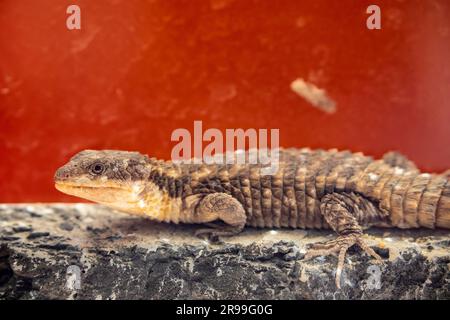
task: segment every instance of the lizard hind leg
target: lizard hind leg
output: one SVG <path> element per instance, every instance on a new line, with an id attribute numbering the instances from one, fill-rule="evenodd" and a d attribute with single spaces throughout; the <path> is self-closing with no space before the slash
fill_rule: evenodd
<path id="1" fill-rule="evenodd" d="M 441 175 L 448 179 L 450 179 L 450 169 L 447 170 L 441 173 Z"/>
<path id="2" fill-rule="evenodd" d="M 398 167 L 405 170 L 418 171 L 418 170 L 415 164 L 404 155 L 400 153 L 395 151 L 390 151 L 392 152 L 388 152 L 383 155 L 383 160 L 384 162 L 392 167 Z"/>
<path id="3" fill-rule="evenodd" d="M 202 236 L 206 235 L 211 240 L 216 240 L 222 236 L 232 236 L 242 231 L 246 223 L 246 216 L 245 211 L 241 203 L 233 197 L 225 193 L 213 193 L 206 196 L 198 203 L 195 214 L 197 223 L 203 223 L 210 228 L 203 228 L 196 230 L 195 235 L 198 236 Z"/>
<path id="4" fill-rule="evenodd" d="M 305 256 L 305 261 L 318 256 L 334 255 L 338 257 L 338 263 L 335 280 L 337 288 L 341 289 L 341 276 L 345 263 L 345 257 L 348 249 L 354 245 L 357 245 L 367 253 L 378 261 L 382 261 L 380 256 L 363 241 L 363 231 L 358 221 L 365 221 L 364 217 L 376 217 L 376 209 L 371 202 L 364 198 L 352 193 L 348 194 L 344 193 L 333 193 L 324 196 L 321 201 L 321 212 L 325 219 L 332 229 L 338 233 L 338 237 L 336 239 L 323 243 L 316 244 L 312 246 Z"/>

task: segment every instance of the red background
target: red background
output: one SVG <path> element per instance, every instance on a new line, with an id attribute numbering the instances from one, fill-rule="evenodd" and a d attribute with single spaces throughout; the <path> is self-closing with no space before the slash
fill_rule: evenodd
<path id="1" fill-rule="evenodd" d="M 450 66 L 450 1 L 364 1 L 356 0 L 334 1 L 271 1 L 235 0 L 190 1 L 42 0 L 1 0 L 0 5 L 0 202 L 41 201 L 72 201 L 76 199 L 58 193 L 53 186 L 53 172 L 73 154 L 85 148 L 114 148 L 139 151 L 167 159 L 174 144 L 169 137 L 175 128 L 192 128 L 194 120 L 203 120 L 203 128 L 280 128 L 281 146 L 338 147 L 361 151 L 377 156 L 391 149 L 400 150 L 426 170 L 440 171 L 450 167 Z M 337 113 L 330 115 L 317 110 L 290 90 L 290 83 L 299 76 L 326 90 L 337 105 Z M 369 31 L 366 27 L 366 7 L 373 2 L 381 6 L 382 30 Z M 81 6 L 82 30 L 69 31 L 66 27 L 66 9 L 71 3 Z"/>

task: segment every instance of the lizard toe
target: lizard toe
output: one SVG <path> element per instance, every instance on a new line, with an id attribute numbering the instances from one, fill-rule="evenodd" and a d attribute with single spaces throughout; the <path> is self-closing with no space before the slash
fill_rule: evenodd
<path id="1" fill-rule="evenodd" d="M 195 231 L 195 236 L 202 238 L 205 238 L 210 241 L 216 243 L 222 243 L 221 237 L 227 237 L 232 236 L 240 232 L 240 229 L 239 229 L 232 227 L 218 227 L 216 226 L 212 228 L 205 228 L 199 229 Z"/>
<path id="2" fill-rule="evenodd" d="M 309 260 L 316 257 L 321 256 L 333 255 L 338 257 L 338 263 L 336 271 L 335 283 L 337 288 L 341 290 L 341 284 L 342 272 L 345 266 L 345 259 L 348 249 L 354 245 L 361 246 L 362 250 L 374 258 L 379 262 L 383 262 L 381 257 L 370 247 L 365 243 L 360 234 L 349 234 L 347 235 L 342 235 L 335 239 L 324 243 L 319 243 L 312 246 L 305 255 L 304 260 Z"/>

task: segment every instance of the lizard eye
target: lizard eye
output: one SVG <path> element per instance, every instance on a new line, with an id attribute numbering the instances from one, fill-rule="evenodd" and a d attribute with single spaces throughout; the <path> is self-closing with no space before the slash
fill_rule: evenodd
<path id="1" fill-rule="evenodd" d="M 91 173 L 96 174 L 94 175 L 99 175 L 103 173 L 105 169 L 105 166 L 103 164 L 99 163 L 96 163 L 92 165 L 90 169 Z"/>

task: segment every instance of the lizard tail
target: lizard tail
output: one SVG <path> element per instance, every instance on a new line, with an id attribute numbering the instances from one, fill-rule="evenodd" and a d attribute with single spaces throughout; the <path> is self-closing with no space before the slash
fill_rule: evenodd
<path id="1" fill-rule="evenodd" d="M 439 228 L 450 229 L 450 183 L 448 178 L 442 175 L 432 175 L 427 184 L 423 185 L 423 189 L 417 209 L 417 222 L 419 226 L 429 228 Z"/>
<path id="2" fill-rule="evenodd" d="M 393 201 L 391 218 L 395 226 L 402 228 L 416 228 L 423 227 L 432 229 L 439 228 L 450 229 L 450 179 L 444 175 L 424 174 L 420 174 L 410 182 L 410 186 L 407 188 L 403 202 L 403 212 L 396 207 Z"/>
<path id="3" fill-rule="evenodd" d="M 446 176 L 446 183 L 442 190 L 442 192 L 439 200 L 437 209 L 436 214 L 436 227 L 448 229 L 450 229 L 450 178 Z"/>

